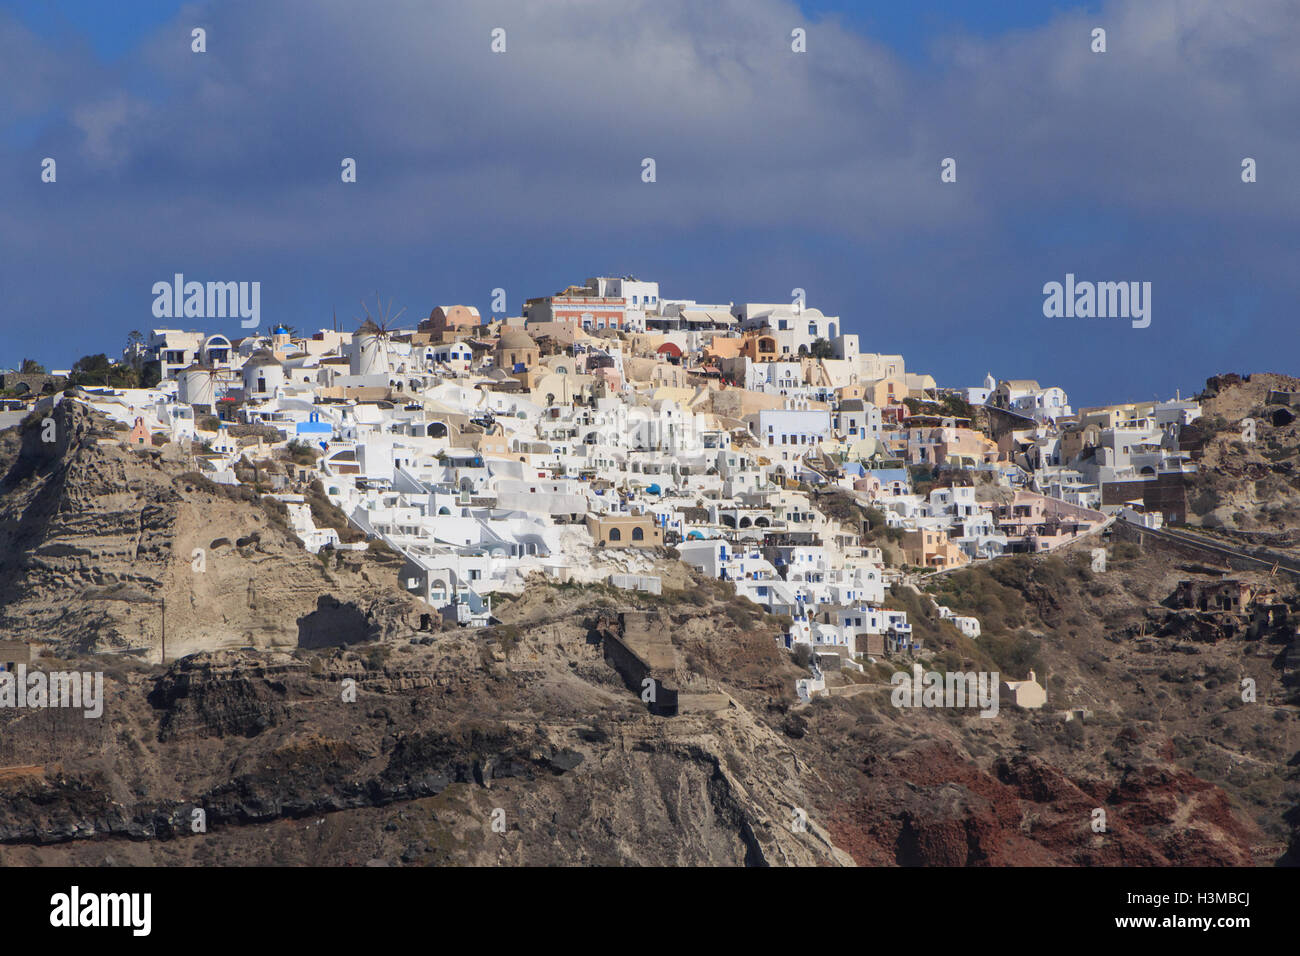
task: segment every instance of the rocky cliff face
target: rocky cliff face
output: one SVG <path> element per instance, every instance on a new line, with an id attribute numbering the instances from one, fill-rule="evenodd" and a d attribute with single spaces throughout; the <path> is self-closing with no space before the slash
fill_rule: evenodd
<path id="1" fill-rule="evenodd" d="M 1209 379 L 1202 403 L 1203 415 L 1193 430 L 1201 437 L 1193 451 L 1198 471 L 1190 477 L 1188 493 L 1189 522 L 1209 527 L 1251 531 L 1287 532 L 1300 526 L 1300 410 L 1277 400 L 1277 393 L 1300 392 L 1300 378 L 1260 372 L 1243 378 L 1234 374 Z"/>
<path id="2" fill-rule="evenodd" d="M 1256 829 L 1235 815 L 1225 791 L 1161 761 L 1134 765 L 1112 778 L 1073 778 L 1045 758 L 1022 753 L 997 757 L 986 770 L 943 743 L 924 743 L 901 752 L 887 768 L 877 756 L 863 761 L 861 792 L 839 809 L 829 827 L 836 841 L 864 865 L 988 865 L 1253 866 L 1250 848 L 1260 840 Z"/>
<path id="3" fill-rule="evenodd" d="M 168 659 L 201 650 L 240 647 L 295 647 L 303 640 L 323 645 L 404 638 L 420 626 L 420 614 L 431 611 L 397 588 L 398 564 L 365 554 L 327 563 L 305 552 L 274 511 L 197 478 L 192 461 L 175 448 L 128 450 L 104 420 L 71 400 L 51 411 L 52 431 L 37 418 L 0 435 L 0 622 L 10 639 L 49 645 L 54 652 L 128 651 L 159 659 L 165 617 Z"/>
<path id="4" fill-rule="evenodd" d="M 114 671 L 103 719 L 97 722 L 51 711 L 4 721 L 0 760 L 35 770 L 0 782 L 0 861 L 269 862 L 263 842 L 284 839 L 292 844 L 276 862 L 364 862 L 370 858 L 420 863 L 817 865 L 851 863 L 816 823 L 800 833 L 790 827 L 792 807 L 808 804 L 798 757 L 781 737 L 742 707 L 666 720 L 654 717 L 621 684 L 581 628 L 549 628 L 496 661 L 476 634 L 445 634 L 432 646 L 402 645 L 385 659 L 341 650 L 295 656 L 236 652 L 196 655 L 164 669 L 136 664 Z M 365 837 L 345 848 L 322 850 L 296 841 L 324 820 L 368 820 Z M 202 808 L 208 833 L 193 833 L 194 809 Z"/>
<path id="5" fill-rule="evenodd" d="M 890 707 L 887 683 L 805 705 L 743 675 L 759 661 L 788 688 L 801 670 L 772 648 L 767 619 L 737 623 L 710 594 L 697 607 L 673 597 L 636 618 L 638 629 L 661 628 L 677 662 L 670 673 L 684 700 L 702 702 L 673 717 L 655 717 L 607 659 L 601 641 L 615 595 L 602 589 L 556 588 L 539 583 L 500 612 L 507 623 L 487 630 L 440 632 L 431 644 L 392 644 L 318 651 L 202 653 L 162 668 L 123 657 L 110 667 L 104 717 L 94 721 L 64 712 L 0 712 L 0 768 L 0 812 L 0 863 L 250 863 L 808 865 L 1214 865 L 1265 862 L 1256 851 L 1270 842 L 1232 793 L 1182 766 L 1172 740 L 1147 725 L 1093 722 L 1075 740 L 1053 714 L 1004 710 L 996 721 Z M 206 832 L 194 832 L 195 809 L 203 809 Z M 1098 808 L 1107 814 L 1103 833 L 1092 828 Z"/>

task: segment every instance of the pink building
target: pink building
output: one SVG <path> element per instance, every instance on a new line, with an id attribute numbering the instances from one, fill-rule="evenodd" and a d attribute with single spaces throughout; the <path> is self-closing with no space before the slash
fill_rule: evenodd
<path id="1" fill-rule="evenodd" d="M 627 324 L 627 304 L 625 299 L 620 297 L 604 297 L 579 294 L 573 286 L 566 293 L 526 300 L 525 309 L 528 324 L 554 322 L 591 330 L 605 328 L 624 329 Z"/>
<path id="2" fill-rule="evenodd" d="M 1026 490 L 1017 490 L 1011 502 L 996 509 L 995 520 L 999 530 L 1008 537 L 1008 551 L 1047 552 L 1093 529 L 1105 521 L 1105 514 Z"/>

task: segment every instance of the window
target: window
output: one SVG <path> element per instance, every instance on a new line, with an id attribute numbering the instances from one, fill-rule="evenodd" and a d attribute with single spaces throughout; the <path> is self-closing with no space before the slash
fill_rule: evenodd
<path id="1" fill-rule="evenodd" d="M 640 527 L 634 527 L 632 531 L 632 540 L 639 541 L 644 539 L 644 530 Z"/>
<path id="2" fill-rule="evenodd" d="M 608 537 L 608 541 L 621 541 L 621 533 L 619 528 L 615 527 L 610 529 Z"/>

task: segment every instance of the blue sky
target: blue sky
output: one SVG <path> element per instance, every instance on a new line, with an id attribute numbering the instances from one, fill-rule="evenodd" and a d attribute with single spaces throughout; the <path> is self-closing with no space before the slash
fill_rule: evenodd
<path id="1" fill-rule="evenodd" d="M 663 0 L 436 3 L 421 0 L 102 4 L 11 1 L 0 10 L 0 368 L 30 357 L 63 368 L 85 353 L 120 350 L 128 330 L 153 325 L 151 285 L 180 271 L 197 280 L 260 280 L 263 320 L 312 329 L 359 315 L 361 297 L 391 296 L 413 321 L 436 305 L 463 302 L 488 311 L 492 288 L 506 288 L 508 308 L 599 273 L 659 279 L 662 295 L 708 301 L 787 301 L 796 286 L 872 351 L 903 352 L 910 370 L 931 372 L 944 385 L 977 384 L 986 373 L 1063 385 L 1077 405 L 1189 393 L 1218 371 L 1298 371 L 1295 252 L 1300 198 L 1288 169 L 1300 149 L 1300 8 L 1283 0 L 1140 0 L 1087 4 L 1041 2 L 873 4 Z M 1120 319 L 1044 319 L 1042 286 L 1069 273 L 1097 281 L 1151 281 L 1152 326 L 1141 330 Z M 341 157 L 357 158 L 358 183 L 339 182 Z M 192 27 L 208 29 L 208 53 L 190 53 Z M 940 160 L 957 158 L 957 183 L 940 183 Z M 1256 158 L 1260 181 L 1241 183 L 1240 161 Z M 507 29 L 507 52 L 490 53 L 489 31 Z M 790 51 L 792 28 L 808 30 L 808 53 Z M 56 158 L 58 182 L 40 183 L 40 161 Z M 1089 51 L 1091 29 L 1107 29 L 1107 53 Z M 641 160 L 655 158 L 657 182 L 640 182 Z"/>

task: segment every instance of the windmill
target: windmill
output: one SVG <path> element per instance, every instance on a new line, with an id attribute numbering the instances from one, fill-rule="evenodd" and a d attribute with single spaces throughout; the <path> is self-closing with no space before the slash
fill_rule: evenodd
<path id="1" fill-rule="evenodd" d="M 391 298 L 386 306 L 377 292 L 374 313 L 364 300 L 360 300 L 364 315 L 360 319 L 360 325 L 354 338 L 352 373 L 358 375 L 386 374 L 390 371 L 389 350 L 390 331 L 405 311 L 405 307 L 394 314 L 392 310 L 393 302 Z"/>
<path id="2" fill-rule="evenodd" d="M 192 406 L 207 406 L 210 411 L 215 411 L 219 381 L 217 370 L 212 366 L 196 363 L 178 373 L 178 395 L 181 401 Z"/>

